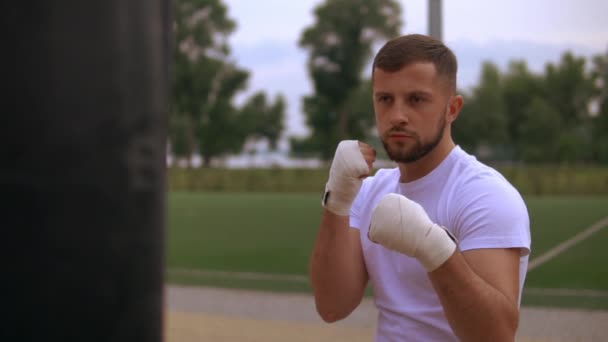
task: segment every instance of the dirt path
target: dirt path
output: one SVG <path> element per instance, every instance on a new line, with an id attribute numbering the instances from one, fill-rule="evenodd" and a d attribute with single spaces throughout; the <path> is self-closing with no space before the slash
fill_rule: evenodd
<path id="1" fill-rule="evenodd" d="M 315 312 L 313 300 L 310 295 L 300 294 L 280 294 L 251 291 L 204 288 L 172 287 L 167 288 L 166 296 L 167 304 L 167 321 L 166 333 L 168 342 L 212 341 L 224 342 L 231 341 L 255 342 L 302 341 L 373 341 L 376 317 L 376 309 L 370 299 L 365 299 L 350 317 L 338 323 L 329 325 L 322 322 Z M 608 341 L 608 312 L 592 311 L 530 308 L 522 308 L 518 338 L 519 342 L 562 341 Z"/>

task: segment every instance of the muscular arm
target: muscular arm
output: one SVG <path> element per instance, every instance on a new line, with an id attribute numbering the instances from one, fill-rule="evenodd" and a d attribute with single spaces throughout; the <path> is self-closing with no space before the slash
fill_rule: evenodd
<path id="1" fill-rule="evenodd" d="M 364 263 L 358 229 L 350 228 L 348 216 L 338 216 L 325 209 L 321 221 L 320 228 L 310 261 L 310 273 L 317 311 L 325 322 L 334 322 L 348 316 L 361 302 L 368 279 L 368 275 Z"/>
<path id="2" fill-rule="evenodd" d="M 312 254 L 310 262 L 310 275 L 317 311 L 325 322 L 334 322 L 348 316 L 359 304 L 363 296 L 368 277 L 364 262 L 360 239 L 359 230 L 350 228 L 349 221 L 352 205 L 362 185 L 363 179 L 371 175 L 376 154 L 374 148 L 364 143 L 353 140 L 346 140 L 339 143 L 330 169 L 330 175 L 326 186 L 322 204 L 325 209 L 322 216 L 318 236 Z"/>
<path id="3" fill-rule="evenodd" d="M 456 251 L 445 263 L 435 270 L 429 273 L 430 279 L 440 299 L 449 322 L 456 335 L 463 341 L 514 341 L 515 335 L 519 320 L 518 300 L 519 292 L 519 261 L 520 253 L 519 249 L 478 249 L 462 252 Z"/>

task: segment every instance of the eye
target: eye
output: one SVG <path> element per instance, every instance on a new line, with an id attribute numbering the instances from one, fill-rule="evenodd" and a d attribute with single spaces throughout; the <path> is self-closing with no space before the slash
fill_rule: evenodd
<path id="1" fill-rule="evenodd" d="M 392 99 L 392 97 L 388 95 L 381 95 L 377 97 L 377 102 L 381 103 L 386 104 L 390 103 Z"/>
<path id="2" fill-rule="evenodd" d="M 418 95 L 414 94 L 410 96 L 410 102 L 414 104 L 418 104 L 424 102 L 424 98 Z"/>

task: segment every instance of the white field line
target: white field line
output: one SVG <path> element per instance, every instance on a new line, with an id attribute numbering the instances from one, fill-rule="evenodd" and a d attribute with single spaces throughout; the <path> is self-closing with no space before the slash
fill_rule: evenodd
<path id="1" fill-rule="evenodd" d="M 552 248 L 548 251 L 530 261 L 528 265 L 528 272 L 547 262 L 566 250 L 570 248 L 581 241 L 589 237 L 600 230 L 608 225 L 608 217 L 606 217 L 601 220 L 577 234 L 571 238 L 563 242 Z"/>
<path id="2" fill-rule="evenodd" d="M 168 275 L 179 276 L 190 276 L 207 277 L 240 280 L 263 280 L 278 281 L 298 283 L 309 283 L 308 277 L 303 275 L 276 274 L 247 272 L 239 272 L 177 268 L 167 269 Z M 589 237 L 608 225 L 608 217 L 606 217 L 569 239 L 563 242 L 536 258 L 530 261 L 528 267 L 528 272 L 545 263 L 574 245 L 579 242 Z M 554 289 L 532 288 L 526 288 L 524 291 L 529 294 L 536 295 L 540 295 L 598 297 L 608 297 L 608 291 L 581 290 L 579 289 Z"/>

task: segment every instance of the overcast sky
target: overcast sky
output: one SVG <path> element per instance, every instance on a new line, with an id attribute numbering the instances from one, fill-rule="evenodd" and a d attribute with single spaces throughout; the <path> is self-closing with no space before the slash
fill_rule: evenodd
<path id="1" fill-rule="evenodd" d="M 459 61 L 459 86 L 466 89 L 476 84 L 482 61 L 489 60 L 504 68 L 511 59 L 525 59 L 533 70 L 541 72 L 547 62 L 556 62 L 566 49 L 584 57 L 605 52 L 608 48 L 608 0 L 443 0 L 443 33 L 446 44 L 454 50 Z M 257 90 L 264 90 L 273 95 L 283 93 L 288 100 L 287 135 L 302 135 L 307 133 L 300 106 L 302 96 L 312 92 L 306 71 L 306 52 L 298 47 L 297 42 L 303 29 L 314 23 L 313 8 L 323 1 L 313 0 L 288 1 L 284 0 L 223 0 L 229 9 L 229 16 L 235 20 L 238 26 L 230 41 L 235 62 L 251 72 L 248 91 L 241 95 L 240 99 Z M 427 33 L 427 0 L 401 0 L 405 23 L 401 33 Z"/>

